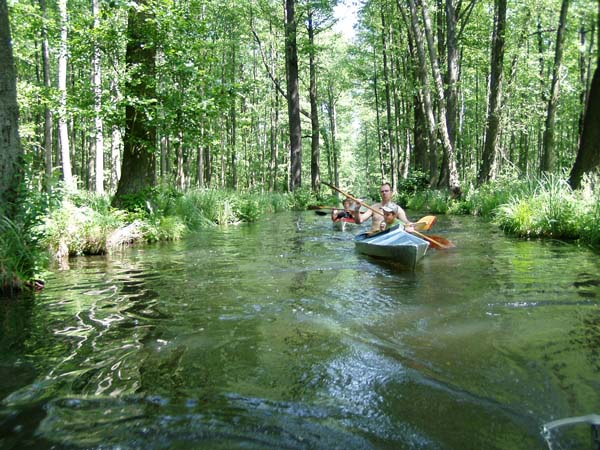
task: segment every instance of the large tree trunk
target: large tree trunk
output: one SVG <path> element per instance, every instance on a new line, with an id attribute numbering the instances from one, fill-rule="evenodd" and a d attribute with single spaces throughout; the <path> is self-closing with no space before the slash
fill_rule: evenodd
<path id="1" fill-rule="evenodd" d="M 581 185 L 581 181 L 584 174 L 592 170 L 600 165 L 600 127 L 597 125 L 600 124 L 600 46 L 596 48 L 598 53 L 597 57 L 596 67 L 587 101 L 587 105 L 583 121 L 583 126 L 576 160 L 570 174 L 569 183 L 573 189 L 578 189 Z M 600 2 L 598 2 L 598 29 L 600 32 Z M 600 45 L 600 36 L 599 32 L 597 45 Z"/>
<path id="2" fill-rule="evenodd" d="M 491 67 L 487 122 L 485 135 L 484 148 L 482 158 L 482 163 L 478 177 L 478 183 L 481 184 L 489 180 L 493 173 L 498 144 L 500 119 L 500 110 L 502 94 L 503 64 L 505 45 L 506 12 L 507 0 L 495 0 L 496 9 L 495 16 L 495 23 L 492 44 Z"/>
<path id="3" fill-rule="evenodd" d="M 135 99 L 126 105 L 126 123 L 122 169 L 122 173 L 113 202 L 114 206 L 127 206 L 127 197 L 142 193 L 149 188 L 156 185 L 156 176 L 155 170 L 156 162 L 156 139 L 155 112 L 154 103 L 156 98 L 155 67 L 156 50 L 154 46 L 155 27 L 151 11 L 145 0 L 138 0 L 138 6 L 130 8 L 127 29 L 128 41 L 126 51 L 126 61 L 131 80 L 126 87 L 128 97 Z"/>
<path id="4" fill-rule="evenodd" d="M 444 153 L 444 159 L 447 165 L 444 169 L 447 173 L 448 180 L 444 180 L 445 185 L 455 190 L 460 189 L 460 181 L 458 175 L 455 150 L 449 136 L 447 117 L 446 102 L 443 85 L 436 48 L 434 44 L 428 9 L 426 2 L 422 2 L 422 7 L 423 21 L 428 44 L 430 61 L 432 68 L 438 102 L 438 133 L 441 139 Z"/>
<path id="5" fill-rule="evenodd" d="M 540 163 L 540 172 L 548 172 L 552 170 L 554 166 L 555 140 L 554 136 L 555 132 L 555 119 L 560 87 L 560 67 L 562 63 L 563 46 L 565 37 L 565 32 L 569 0 L 563 0 L 562 3 L 556 42 L 555 54 L 550 93 L 548 103 L 543 140 L 542 157 Z"/>
<path id="6" fill-rule="evenodd" d="M 92 65 L 92 81 L 94 93 L 94 110 L 95 138 L 94 142 L 95 154 L 95 192 L 98 194 L 104 194 L 104 141 L 103 130 L 102 107 L 102 84 L 101 61 L 101 50 L 95 37 L 94 42 Z M 99 32 L 100 22 L 99 0 L 92 0 L 92 12 L 94 24 L 93 28 L 95 29 L 94 37 Z"/>
<path id="7" fill-rule="evenodd" d="M 67 73 L 68 51 L 68 23 L 67 0 L 59 0 L 58 3 L 60 15 L 60 47 L 58 61 L 58 89 L 60 94 L 59 117 L 58 121 L 59 131 L 59 144 L 62 163 L 63 180 L 67 189 L 76 189 L 75 182 L 72 173 L 69 143 L 69 138 L 67 120 Z"/>
<path id="8" fill-rule="evenodd" d="M 0 161 L 0 214 L 11 218 L 15 216 L 17 209 L 16 203 L 18 190 L 22 175 L 22 166 L 23 152 L 20 141 L 18 127 L 18 119 L 19 113 L 17 100 L 16 81 L 16 75 L 13 57 L 7 4 L 5 0 L 0 0 L 0 68 L 0 120 Z"/>
<path id="9" fill-rule="evenodd" d="M 286 52 L 287 94 L 290 148 L 290 176 L 289 189 L 293 191 L 301 186 L 302 152 L 302 142 L 300 112 L 298 66 L 297 45 L 296 38 L 297 26 L 295 14 L 295 0 L 286 0 L 286 23 L 285 30 Z"/>
<path id="10" fill-rule="evenodd" d="M 319 136 L 319 131 L 320 127 L 318 113 L 317 88 L 317 74 L 315 56 L 315 48 L 313 20 L 312 9 L 308 16 L 309 57 L 310 89 L 309 88 L 310 102 L 311 132 L 311 187 L 314 192 L 318 190 L 320 182 L 320 159 Z"/>
<path id="11" fill-rule="evenodd" d="M 410 18 L 410 27 L 417 52 L 417 58 L 418 76 L 421 86 L 421 96 L 423 100 L 424 110 L 427 120 L 428 141 L 429 147 L 430 177 L 431 183 L 436 183 L 438 178 L 436 139 L 436 124 L 434 116 L 433 104 L 431 100 L 430 81 L 429 74 L 427 68 L 427 59 L 423 34 L 418 18 L 416 6 L 414 0 L 409 0 Z M 402 11 L 401 5 L 398 4 L 399 11 Z"/>

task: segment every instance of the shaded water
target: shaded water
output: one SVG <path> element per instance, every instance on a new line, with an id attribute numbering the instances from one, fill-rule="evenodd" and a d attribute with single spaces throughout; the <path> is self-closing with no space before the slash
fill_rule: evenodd
<path id="1" fill-rule="evenodd" d="M 542 435 L 543 424 L 554 419 L 600 412 L 600 260 L 591 251 L 558 242 L 522 241 L 508 238 L 491 226 L 470 218 L 441 218 L 434 230 L 458 245 L 451 251 L 430 251 L 414 273 L 356 254 L 351 233 L 335 231 L 327 219 L 307 212 L 278 214 L 259 223 L 197 233 L 178 243 L 127 250 L 122 256 L 74 259 L 71 270 L 54 273 L 35 301 L 0 302 L 0 448 L 181 449 L 503 449 L 590 448 L 590 427 L 581 426 Z"/>

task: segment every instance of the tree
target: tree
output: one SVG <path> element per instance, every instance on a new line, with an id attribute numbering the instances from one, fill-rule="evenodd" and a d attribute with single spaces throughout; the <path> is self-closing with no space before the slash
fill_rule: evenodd
<path id="1" fill-rule="evenodd" d="M 138 0 L 129 11 L 127 34 L 126 62 L 129 73 L 126 87 L 127 95 L 130 99 L 126 106 L 126 122 L 121 176 L 113 201 L 114 206 L 127 206 L 127 196 L 139 194 L 156 185 L 156 156 L 155 152 L 156 144 L 156 116 L 155 112 L 156 94 L 155 66 L 156 48 L 152 39 L 155 34 L 155 23 L 153 19 L 152 7 L 150 0 Z"/>
<path id="2" fill-rule="evenodd" d="M 587 101 L 582 130 L 576 160 L 570 174 L 569 183 L 573 189 L 577 189 L 580 187 L 583 174 L 592 170 L 600 165 L 600 127 L 597 125 L 600 124 L 600 47 L 597 47 L 597 54 L 596 67 Z M 598 3 L 599 12 L 598 17 L 598 26 L 600 31 L 600 0 Z M 600 44 L 600 34 L 598 37 L 598 44 Z"/>
<path id="3" fill-rule="evenodd" d="M 102 83 L 101 60 L 101 50 L 96 38 L 93 45 L 92 70 L 92 79 L 94 94 L 94 112 L 95 138 L 94 142 L 95 150 L 95 192 L 99 194 L 104 194 L 104 147 L 102 110 Z M 100 25 L 100 19 L 99 0 L 92 0 L 92 10 L 94 31 L 96 31 L 95 36 L 97 36 Z"/>
<path id="4" fill-rule="evenodd" d="M 62 163 L 63 178 L 65 185 L 68 189 L 72 189 L 76 188 L 75 181 L 72 174 L 67 117 L 67 74 L 68 52 L 68 19 L 67 0 L 58 0 L 58 4 L 60 13 L 60 44 L 58 66 L 58 87 L 60 95 L 60 102 L 58 118 L 59 136 L 59 144 Z"/>
<path id="5" fill-rule="evenodd" d="M 550 93 L 548 101 L 545 128 L 543 138 L 543 144 L 542 157 L 540 163 L 540 172 L 547 172 L 552 170 L 554 165 L 555 129 L 555 121 L 560 85 L 560 70 L 562 62 L 563 47 L 565 38 L 565 31 L 567 19 L 567 13 L 569 4 L 569 0 L 562 0 L 559 23 L 557 34 L 555 52 L 555 56 L 553 68 Z"/>
<path id="6" fill-rule="evenodd" d="M 295 12 L 295 0 L 286 0 L 285 37 L 286 46 L 285 51 L 287 82 L 287 97 L 290 145 L 290 181 L 289 186 L 291 191 L 293 191 L 301 186 L 302 152 L 302 142 L 300 112 L 299 83 L 297 46 L 296 34 L 297 26 Z"/>
<path id="7" fill-rule="evenodd" d="M 482 158 L 482 163 L 478 177 L 478 183 L 481 184 L 489 180 L 492 176 L 498 146 L 500 122 L 502 95 L 503 67 L 505 47 L 506 12 L 507 0 L 495 0 L 495 21 L 492 42 L 491 67 L 488 107 L 484 146 Z"/>
<path id="8" fill-rule="evenodd" d="M 17 101 L 16 76 L 13 54 L 7 4 L 6 0 L 0 0 L 0 68 L 0 113 L 0 154 L 0 213 L 10 218 L 15 216 L 17 208 L 16 201 L 19 187 L 22 176 L 22 166 L 23 152 L 20 141 L 18 125 L 19 110 Z"/>

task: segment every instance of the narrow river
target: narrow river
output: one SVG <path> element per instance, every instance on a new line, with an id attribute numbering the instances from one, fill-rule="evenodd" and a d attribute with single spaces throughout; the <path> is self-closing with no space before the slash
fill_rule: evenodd
<path id="1" fill-rule="evenodd" d="M 126 250 L 118 255 L 73 259 L 70 270 L 57 271 L 47 279 L 47 288 L 30 301 L 0 301 L 0 449 L 426 449 L 591 449 L 591 427 L 584 423 L 543 433 L 543 424 L 556 419 L 600 413 L 600 257 L 589 250 L 569 243 L 513 240 L 492 226 L 473 218 L 440 217 L 433 231 L 453 241 L 457 247 L 449 251 L 431 250 L 413 273 L 356 253 L 353 241 L 355 231 L 335 231 L 328 218 L 304 212 L 277 214 L 258 223 L 198 232 L 179 242 Z"/>

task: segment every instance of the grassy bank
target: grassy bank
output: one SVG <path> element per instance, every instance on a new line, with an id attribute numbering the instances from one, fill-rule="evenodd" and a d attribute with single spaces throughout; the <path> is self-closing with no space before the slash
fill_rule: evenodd
<path id="1" fill-rule="evenodd" d="M 32 280 L 43 278 L 43 271 L 49 259 L 63 263 L 73 256 L 112 253 L 127 246 L 160 241 L 178 240 L 188 232 L 208 227 L 257 221 L 266 215 L 287 210 L 303 210 L 312 205 L 337 205 L 336 197 L 316 199 L 306 187 L 291 194 L 251 192 L 242 193 L 224 190 L 202 189 L 182 193 L 167 189 L 155 189 L 130 200 L 126 210 L 111 208 L 109 197 L 82 192 L 68 194 L 59 190 L 50 195 L 41 193 L 32 194 L 26 199 L 19 217 L 12 221 L 0 217 L 0 290 L 7 291 L 35 285 Z M 439 214 L 472 215 L 480 216 L 492 221 L 508 233 L 526 238 L 549 238 L 576 241 L 600 248 L 600 182 L 587 179 L 583 189 L 573 192 L 563 177 L 549 176 L 538 179 L 506 176 L 480 187 L 466 186 L 460 198 L 454 198 L 444 191 L 424 190 L 422 184 L 400 187 L 397 198 L 410 209 Z"/>
<path id="2" fill-rule="evenodd" d="M 31 194 L 25 201 L 19 217 L 14 222 L 3 218 L 0 222 L 0 290 L 6 292 L 34 285 L 33 280 L 43 278 L 43 271 L 50 259 L 64 266 L 72 256 L 104 254 L 114 252 L 127 246 L 160 241 L 178 240 L 188 232 L 202 228 L 256 221 L 265 215 L 281 211 L 295 209 L 301 210 L 317 201 L 309 190 L 301 189 L 292 194 L 250 192 L 242 193 L 214 189 L 192 190 L 184 194 L 168 189 L 154 189 L 141 196 L 129 199 L 126 210 L 111 208 L 109 197 L 84 192 L 68 193 L 59 190 L 50 195 L 41 193 Z"/>
<path id="3" fill-rule="evenodd" d="M 547 175 L 542 177 L 522 179 L 515 176 L 506 176 L 478 188 L 467 186 L 460 198 L 456 199 L 441 191 L 424 191 L 416 193 L 408 202 L 409 208 L 430 211 L 437 214 L 475 215 L 489 219 L 507 233 L 526 238 L 549 238 L 580 242 L 600 249 L 600 181 L 588 177 L 581 190 L 573 191 L 568 184 L 566 176 Z"/>

